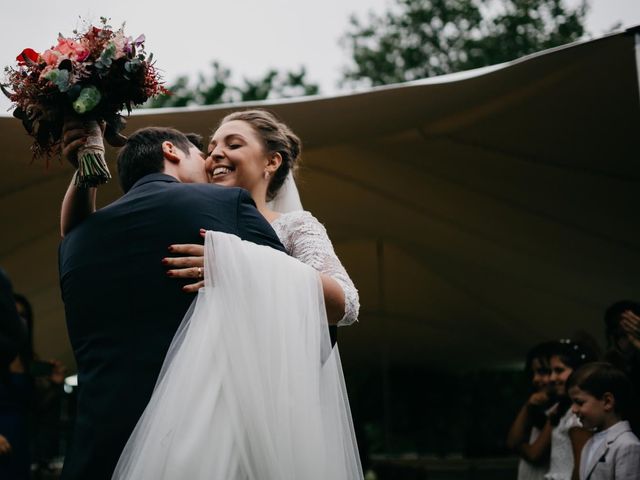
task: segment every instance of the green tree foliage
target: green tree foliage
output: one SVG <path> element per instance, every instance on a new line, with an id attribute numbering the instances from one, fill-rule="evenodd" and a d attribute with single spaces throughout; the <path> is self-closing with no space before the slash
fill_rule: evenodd
<path id="1" fill-rule="evenodd" d="M 205 105 L 246 101 L 264 100 L 268 98 L 283 98 L 316 94 L 320 91 L 318 85 L 308 82 L 306 78 L 306 70 L 302 66 L 299 72 L 288 72 L 282 73 L 272 69 L 266 72 L 263 76 L 256 79 L 250 79 L 244 78 L 241 85 L 233 85 L 231 71 L 217 62 L 212 62 L 212 74 L 206 75 L 201 73 L 193 86 L 188 77 L 182 76 L 166 88 L 171 91 L 171 95 L 165 95 L 154 98 L 147 106 L 151 108 L 166 107 L 178 107 L 190 105 Z"/>
<path id="2" fill-rule="evenodd" d="M 584 21 L 588 6 L 585 0 L 574 8 L 567 6 L 565 0 L 396 0 L 395 4 L 382 16 L 371 12 L 364 21 L 352 15 L 349 29 L 340 41 L 351 54 L 354 63 L 343 71 L 343 83 L 379 85 L 406 81 L 475 68 L 511 60 L 538 51 L 575 41 L 584 35 Z"/>
<path id="3" fill-rule="evenodd" d="M 244 85 L 241 87 L 235 87 L 241 101 L 260 100 L 271 98 L 287 98 L 301 96 L 314 95 L 320 92 L 317 84 L 309 83 L 305 80 L 306 71 L 303 66 L 299 72 L 291 72 L 281 73 L 276 70 L 269 70 L 263 77 L 256 80 L 252 80 L 244 79 Z"/>

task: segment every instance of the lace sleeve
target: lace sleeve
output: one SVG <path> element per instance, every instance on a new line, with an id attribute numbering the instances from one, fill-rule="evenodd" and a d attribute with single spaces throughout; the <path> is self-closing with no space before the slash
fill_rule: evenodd
<path id="1" fill-rule="evenodd" d="M 357 320 L 360 306 L 358 293 L 352 281 L 335 253 L 333 246 L 323 225 L 307 211 L 300 211 L 282 215 L 273 225 L 289 254 L 320 272 L 329 276 L 338 282 L 343 291 L 345 298 L 345 313 L 342 319 L 338 322 L 338 326 L 348 325 Z"/>

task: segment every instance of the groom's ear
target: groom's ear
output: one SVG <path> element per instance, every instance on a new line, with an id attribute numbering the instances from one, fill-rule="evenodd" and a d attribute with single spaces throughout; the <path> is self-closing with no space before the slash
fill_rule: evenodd
<path id="1" fill-rule="evenodd" d="M 164 159 L 172 163 L 178 164 L 180 162 L 180 158 L 178 154 L 178 149 L 172 142 L 168 141 L 164 141 L 162 144 L 162 150 Z"/>

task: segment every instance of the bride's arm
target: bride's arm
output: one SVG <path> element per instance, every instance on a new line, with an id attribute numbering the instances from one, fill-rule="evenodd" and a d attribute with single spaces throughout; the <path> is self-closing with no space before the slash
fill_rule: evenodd
<path id="1" fill-rule="evenodd" d="M 61 236 L 63 237 L 93 213 L 96 211 L 96 192 L 97 188 L 93 187 L 87 188 L 79 188 L 74 185 L 76 173 L 74 174 L 63 200 L 61 209 L 60 220 Z"/>
<path id="2" fill-rule="evenodd" d="M 63 237 L 93 213 L 96 211 L 96 187 L 84 188 L 79 188 L 74 185 L 77 171 L 73 176 L 62 203 L 60 217 L 61 236 Z M 69 121 L 65 123 L 63 131 L 63 155 L 73 166 L 77 168 L 77 154 L 78 150 L 86 141 L 86 134 L 81 122 L 73 121 Z"/>
<path id="3" fill-rule="evenodd" d="M 301 211 L 291 217 L 286 228 L 288 233 L 291 247 L 290 255 L 320 272 L 323 284 L 327 314 L 330 318 L 330 323 L 335 323 L 339 326 L 345 326 L 357 321 L 360 306 L 358 292 L 344 267 L 335 252 L 331 241 L 324 226 L 309 212 Z"/>
<path id="4" fill-rule="evenodd" d="M 345 295 L 343 289 L 337 281 L 327 274 L 320 273 L 320 277 L 322 285 L 328 323 L 332 325 L 337 325 L 345 316 Z"/>
<path id="5" fill-rule="evenodd" d="M 185 285 L 182 291 L 194 293 L 204 286 L 204 280 L 199 280 L 200 268 L 204 267 L 204 246 L 197 244 L 175 244 L 170 246 L 171 255 L 182 255 L 174 257 L 167 257 L 163 259 L 163 264 L 169 268 L 167 275 L 174 278 L 193 279 L 195 283 Z M 335 278 L 328 274 L 320 272 L 320 277 L 322 285 L 328 323 L 334 325 L 340 322 L 350 324 L 357 315 L 358 302 L 357 293 L 354 287 L 355 297 L 352 301 L 356 304 L 355 314 L 353 313 L 354 307 L 350 306 L 350 311 L 344 312 L 349 308 L 346 304 L 344 288 Z M 303 259 L 297 258 L 305 263 Z M 347 277 L 349 283 L 352 282 Z M 318 254 L 318 250 L 314 254 Z"/>

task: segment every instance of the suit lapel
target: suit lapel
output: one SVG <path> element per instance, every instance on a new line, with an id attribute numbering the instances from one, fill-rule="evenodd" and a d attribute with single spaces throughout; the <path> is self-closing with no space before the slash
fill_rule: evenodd
<path id="1" fill-rule="evenodd" d="M 618 437 L 624 433 L 631 430 L 629 423 L 626 421 L 622 421 L 617 423 L 607 431 L 606 438 L 592 457 L 591 464 L 586 466 L 584 474 L 582 478 L 589 479 L 593 471 L 603 457 L 606 457 L 611 445 L 615 442 Z M 589 442 L 593 441 L 593 436 L 589 441 Z"/>
<path id="2" fill-rule="evenodd" d="M 591 458 L 591 463 L 588 465 L 586 467 L 583 478 L 588 480 L 593 471 L 603 457 L 605 457 L 608 452 L 609 448 L 609 443 L 607 439 L 599 446 L 597 450 Z"/>

